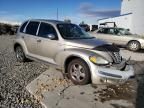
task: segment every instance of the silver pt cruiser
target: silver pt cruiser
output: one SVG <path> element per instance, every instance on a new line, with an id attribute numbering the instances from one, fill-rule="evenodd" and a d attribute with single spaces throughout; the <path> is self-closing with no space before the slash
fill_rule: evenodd
<path id="1" fill-rule="evenodd" d="M 120 55 L 120 50 L 114 45 L 108 44 L 104 41 L 98 40 L 94 37 L 91 36 L 84 31 L 78 26 L 74 24 L 68 23 L 61 21 L 50 20 L 38 19 L 30 19 L 32 20 L 25 21 L 18 30 L 16 38 L 14 42 L 14 49 L 16 56 L 17 60 L 20 62 L 24 62 L 28 59 L 36 60 L 40 60 L 46 62 L 55 67 L 62 70 L 63 73 L 70 78 L 73 83 L 76 84 L 82 85 L 91 82 L 94 84 L 111 83 L 123 83 L 130 79 L 134 77 L 134 71 L 132 66 L 128 64 L 127 63 L 125 59 Z"/>

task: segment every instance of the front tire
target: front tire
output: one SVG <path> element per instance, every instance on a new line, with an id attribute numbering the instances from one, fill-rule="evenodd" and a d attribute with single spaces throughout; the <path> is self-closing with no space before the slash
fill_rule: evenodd
<path id="1" fill-rule="evenodd" d="M 137 41 L 132 41 L 128 43 L 128 49 L 132 51 L 138 51 L 140 48 L 140 43 Z"/>
<path id="2" fill-rule="evenodd" d="M 16 56 L 16 58 L 18 62 L 25 62 L 26 60 L 26 58 L 23 50 L 21 46 L 17 46 L 15 50 Z"/>
<path id="3" fill-rule="evenodd" d="M 84 85 L 89 83 L 91 78 L 90 75 L 90 70 L 87 64 L 81 59 L 76 59 L 72 60 L 69 64 L 67 69 L 68 73 L 68 76 L 74 84 L 79 85 Z"/>

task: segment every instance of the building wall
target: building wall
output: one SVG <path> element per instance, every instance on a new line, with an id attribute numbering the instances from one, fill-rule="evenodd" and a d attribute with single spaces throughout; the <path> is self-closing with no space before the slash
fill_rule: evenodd
<path id="1" fill-rule="evenodd" d="M 144 0 L 135 0 L 135 5 L 133 7 L 134 11 L 133 9 L 133 29 L 134 33 L 142 35 L 144 35 Z"/>
<path id="2" fill-rule="evenodd" d="M 143 22 L 144 18 L 144 7 L 143 3 L 144 5 L 144 0 L 122 0 L 121 13 L 121 14 L 132 13 L 133 13 L 132 18 L 132 25 L 131 29 L 133 33 L 137 34 L 144 35 L 144 20 Z"/>
<path id="3" fill-rule="evenodd" d="M 121 9 L 121 15 L 129 13 L 132 13 L 133 12 L 133 8 L 132 8 L 134 4 L 134 1 L 136 0 L 122 0 Z"/>
<path id="4" fill-rule="evenodd" d="M 144 36 L 144 0 L 122 0 L 121 11 L 121 16 L 112 18 L 102 19 L 104 20 L 99 20 L 98 23 L 111 22 L 116 22 L 116 23 L 118 27 L 129 28 L 132 33 L 142 35 Z M 127 14 L 129 13 L 133 13 L 130 15 L 125 15 L 123 14 Z"/>
<path id="5" fill-rule="evenodd" d="M 131 24 L 132 20 L 132 14 L 126 14 L 128 15 L 124 15 L 117 17 L 110 18 L 99 20 L 98 23 L 99 27 L 101 23 L 110 22 L 115 22 L 116 26 L 122 28 L 130 29 L 131 31 L 132 27 L 132 22 Z M 110 24 L 109 23 L 108 27 L 114 26 Z"/>

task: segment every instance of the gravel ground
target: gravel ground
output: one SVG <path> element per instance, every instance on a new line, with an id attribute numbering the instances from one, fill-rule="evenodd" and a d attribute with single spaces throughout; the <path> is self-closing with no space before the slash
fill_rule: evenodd
<path id="1" fill-rule="evenodd" d="M 28 83 L 29 83 L 33 80 L 48 68 L 49 67 L 45 65 L 37 62 L 33 62 L 21 63 L 16 62 L 15 56 L 12 47 L 12 42 L 14 38 L 14 36 L 0 36 L 0 108 L 40 108 L 42 107 L 40 103 L 27 91 L 25 87 L 26 87 Z"/>

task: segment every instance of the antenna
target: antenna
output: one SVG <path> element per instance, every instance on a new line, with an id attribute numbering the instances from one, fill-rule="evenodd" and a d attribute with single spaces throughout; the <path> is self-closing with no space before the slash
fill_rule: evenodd
<path id="1" fill-rule="evenodd" d="M 57 7 L 57 21 L 59 18 L 59 11 Z"/>

